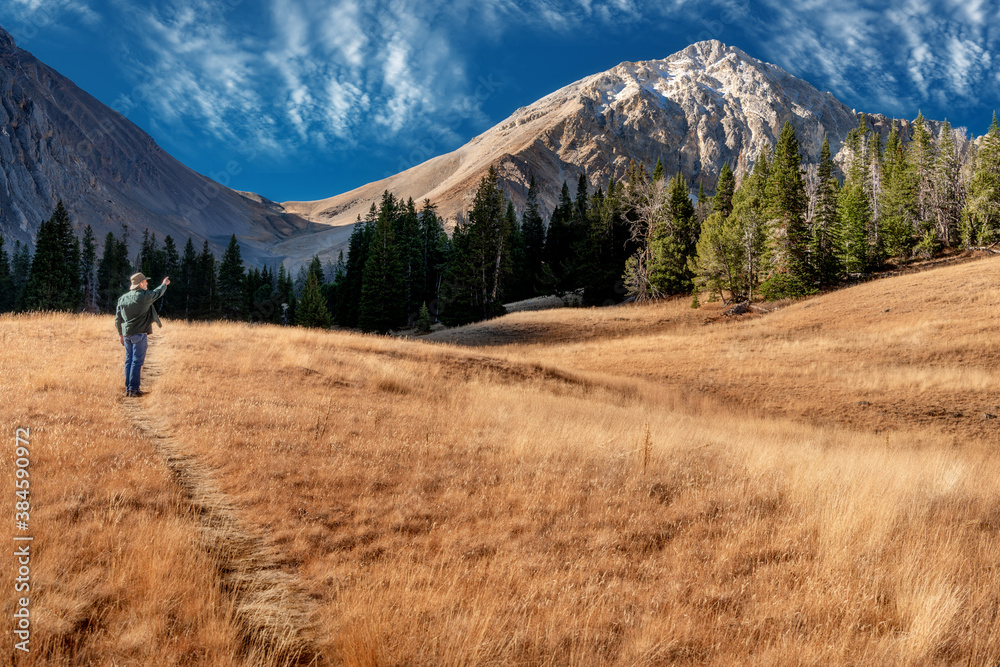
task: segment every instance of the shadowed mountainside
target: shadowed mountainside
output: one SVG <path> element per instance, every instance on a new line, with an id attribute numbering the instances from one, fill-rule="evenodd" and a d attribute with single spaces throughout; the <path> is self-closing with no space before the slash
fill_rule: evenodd
<path id="1" fill-rule="evenodd" d="M 218 254 L 224 248 L 231 234 L 236 234 L 249 261 L 273 259 L 267 248 L 290 235 L 311 229 L 308 222 L 261 197 L 239 193 L 189 169 L 160 148 L 152 138 L 119 113 L 106 106 L 24 50 L 17 47 L 9 34 L 0 29 L 0 231 L 7 241 L 33 242 L 41 221 L 51 216 L 57 200 L 62 199 L 78 230 L 89 224 L 100 240 L 109 230 L 120 236 L 122 223 L 128 225 L 134 245 L 147 227 L 161 238 L 170 233 L 180 248 L 190 235 L 199 247 L 207 239 Z M 242 167 L 238 163 L 219 164 L 223 182 Z"/>

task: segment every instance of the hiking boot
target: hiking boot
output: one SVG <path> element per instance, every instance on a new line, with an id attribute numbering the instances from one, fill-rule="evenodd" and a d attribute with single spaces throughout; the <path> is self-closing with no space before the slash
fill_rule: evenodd
<path id="1" fill-rule="evenodd" d="M 146 392 L 144 392 L 140 390 L 133 390 L 131 393 L 132 397 L 140 397 L 144 396 Z"/>

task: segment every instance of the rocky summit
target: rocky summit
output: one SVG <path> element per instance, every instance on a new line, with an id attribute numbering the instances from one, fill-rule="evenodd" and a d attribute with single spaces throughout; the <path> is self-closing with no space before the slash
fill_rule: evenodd
<path id="1" fill-rule="evenodd" d="M 134 247 L 146 228 L 159 236 L 172 235 L 180 248 L 191 236 L 199 248 L 207 239 L 218 255 L 235 232 L 249 261 L 275 260 L 268 248 L 288 236 L 309 230 L 309 223 L 282 210 L 280 206 L 256 196 L 245 196 L 189 169 L 161 149 L 153 139 L 120 114 L 99 102 L 54 70 L 16 46 L 11 36 L 0 28 L 0 233 L 9 241 L 33 242 L 41 221 L 51 216 L 57 201 L 62 199 L 78 231 L 89 223 L 100 241 L 109 230 L 119 236 L 126 224 Z M 240 165 L 220 165 L 220 172 L 236 168 Z"/>
<path id="2" fill-rule="evenodd" d="M 700 181 L 711 194 L 724 161 L 729 163 L 739 178 L 751 168 L 762 151 L 773 145 L 786 120 L 795 128 L 806 162 L 817 162 L 824 136 L 828 136 L 834 153 L 843 162 L 842 145 L 849 131 L 859 125 L 860 115 L 827 92 L 823 92 L 776 66 L 751 57 L 739 49 L 714 40 L 696 43 L 663 60 L 625 63 L 569 85 L 522 109 L 460 148 L 391 177 L 329 199 L 312 202 L 287 202 L 282 206 L 311 220 L 337 226 L 351 223 L 387 190 L 401 196 L 432 200 L 447 219 L 469 208 L 477 183 L 491 164 L 498 164 L 502 180 L 516 205 L 522 206 L 532 173 L 540 186 L 542 208 L 552 211 L 564 179 L 574 188 L 580 174 L 586 174 L 592 188 L 624 174 L 632 158 L 650 168 L 660 158 L 668 174 L 682 172 L 694 188 Z M 868 125 L 886 137 L 892 120 L 882 115 L 868 115 Z M 327 245 L 320 239 L 344 237 L 333 228 L 312 239 L 320 247 Z M 907 139 L 910 123 L 901 121 L 901 134 Z M 287 245 L 302 245 L 304 238 L 288 240 Z"/>
<path id="3" fill-rule="evenodd" d="M 0 234 L 28 242 L 61 197 L 79 228 L 90 223 L 99 237 L 127 223 L 136 241 L 144 228 L 178 240 L 207 240 L 218 252 L 235 232 L 250 262 L 287 259 L 294 265 L 309 261 L 314 254 L 330 260 L 346 247 L 353 222 L 388 190 L 405 199 L 431 200 L 448 222 L 470 208 L 476 185 L 491 165 L 497 165 L 505 188 L 519 208 L 523 205 L 531 175 L 537 179 L 543 212 L 552 211 L 564 180 L 574 183 L 584 173 L 593 188 L 623 174 L 633 159 L 649 168 L 660 158 L 669 174 L 680 171 L 695 188 L 700 182 L 711 194 L 723 163 L 728 162 L 740 179 L 775 140 L 786 120 L 795 127 L 806 162 L 817 162 L 824 135 L 841 164 L 845 157 L 841 147 L 849 131 L 858 125 L 861 114 L 782 69 L 715 40 L 696 43 L 662 61 L 628 62 L 568 85 L 524 108 L 456 150 L 382 180 L 324 200 L 278 204 L 252 193 L 236 192 L 181 165 L 136 126 L 15 45 L 11 37 L 0 30 Z M 884 137 L 890 129 L 891 119 L 869 114 L 867 123 Z M 900 121 L 902 136 L 908 138 L 910 122 Z"/>

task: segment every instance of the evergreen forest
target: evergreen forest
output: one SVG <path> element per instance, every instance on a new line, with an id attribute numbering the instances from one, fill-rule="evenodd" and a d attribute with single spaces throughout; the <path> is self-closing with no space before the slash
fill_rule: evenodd
<path id="1" fill-rule="evenodd" d="M 316 257 L 293 277 L 283 265 L 256 267 L 245 264 L 235 235 L 219 260 L 205 243 L 198 249 L 189 237 L 182 249 L 170 235 L 160 239 L 146 229 L 138 239 L 127 226 L 99 242 L 88 225 L 78 235 L 61 200 L 40 227 L 33 250 L 19 241 L 10 247 L 0 235 L 0 312 L 43 310 L 111 313 L 137 270 L 156 285 L 168 274 L 173 282 L 156 309 L 167 318 L 218 319 L 322 327 L 339 326 L 380 333 L 416 326 L 424 332 L 436 320 L 452 327 L 504 314 L 504 304 L 541 295 L 579 293 L 585 306 L 684 295 L 727 302 L 798 297 L 864 277 L 892 265 L 956 250 L 987 248 L 1000 241 L 1000 126 L 995 115 L 986 135 L 969 144 L 946 121 L 935 135 L 919 115 L 906 142 L 895 124 L 884 142 L 863 117 L 846 139 L 847 159 L 838 170 L 825 141 L 818 164 L 805 166 L 793 127 L 786 123 L 773 147 L 758 157 L 739 185 L 730 166 L 724 164 L 711 197 L 679 174 L 666 175 L 660 161 L 649 170 L 633 161 L 622 178 L 592 185 L 583 175 L 574 185 L 564 182 L 556 205 L 547 219 L 540 208 L 537 183 L 531 177 L 523 210 L 517 211 L 493 167 L 480 181 L 470 210 L 458 218 L 450 238 L 433 202 L 403 201 L 387 191 L 354 226 L 346 254 L 325 265 Z"/>

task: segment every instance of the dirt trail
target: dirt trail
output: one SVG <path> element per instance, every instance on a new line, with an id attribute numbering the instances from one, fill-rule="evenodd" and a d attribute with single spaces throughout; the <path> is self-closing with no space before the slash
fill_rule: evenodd
<path id="1" fill-rule="evenodd" d="M 241 636 L 243 657 L 248 665 L 326 665 L 315 641 L 314 606 L 300 589 L 294 577 L 278 566 L 275 550 L 262 535 L 257 534 L 240 519 L 239 512 L 216 484 L 212 470 L 184 449 L 183 443 L 171 437 L 168 428 L 144 407 L 144 398 L 124 400 L 124 410 L 164 460 L 200 526 L 200 546 L 214 557 L 224 594 L 228 596 Z M 161 371 L 155 348 L 169 344 L 166 336 L 159 332 L 143 367 L 143 390 L 154 390 Z"/>

